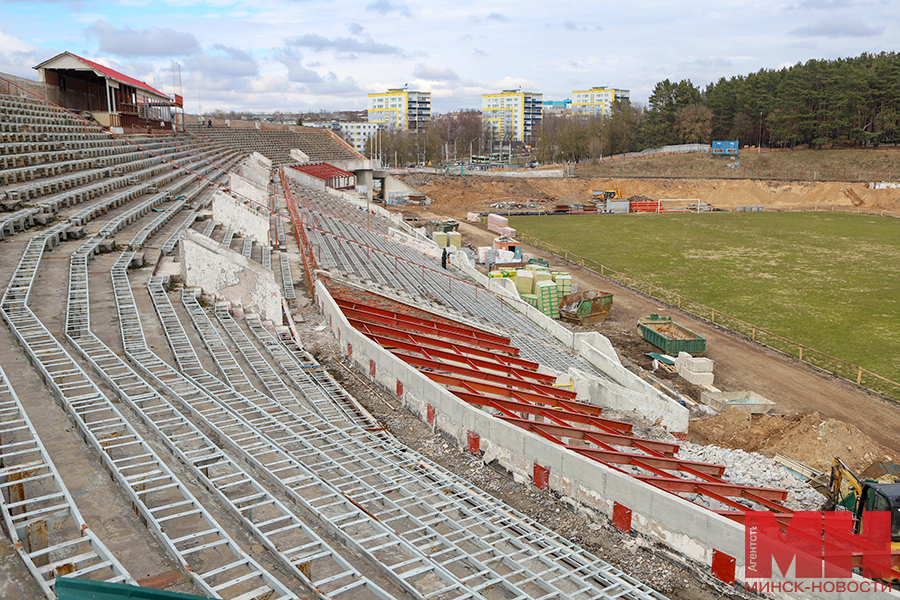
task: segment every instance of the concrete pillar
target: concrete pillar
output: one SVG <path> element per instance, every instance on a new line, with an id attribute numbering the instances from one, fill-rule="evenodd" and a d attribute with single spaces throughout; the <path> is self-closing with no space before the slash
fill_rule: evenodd
<path id="1" fill-rule="evenodd" d="M 366 186 L 366 197 L 368 202 L 372 202 L 373 198 L 373 181 L 374 183 L 373 172 L 371 169 L 361 169 L 355 171 L 357 185 L 362 185 Z"/>

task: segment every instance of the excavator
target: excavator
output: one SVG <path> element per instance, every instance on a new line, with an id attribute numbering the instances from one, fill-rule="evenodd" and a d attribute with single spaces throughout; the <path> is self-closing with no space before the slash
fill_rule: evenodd
<path id="1" fill-rule="evenodd" d="M 596 201 L 599 200 L 605 201 L 610 200 L 622 199 L 622 195 L 619 189 L 615 189 L 613 190 L 594 190 L 592 193 L 592 199 Z"/>
<path id="2" fill-rule="evenodd" d="M 854 533 L 859 533 L 865 526 L 866 521 L 865 516 L 868 511 L 889 511 L 891 516 L 890 526 L 891 546 L 892 552 L 900 551 L 900 478 L 896 474 L 900 469 L 897 465 L 882 465 L 873 471 L 874 465 L 864 472 L 864 476 L 873 477 L 878 479 L 860 478 L 838 458 L 835 458 L 832 465 L 828 491 L 828 501 L 825 506 L 825 510 L 833 510 L 842 507 L 852 512 L 854 520 Z"/>

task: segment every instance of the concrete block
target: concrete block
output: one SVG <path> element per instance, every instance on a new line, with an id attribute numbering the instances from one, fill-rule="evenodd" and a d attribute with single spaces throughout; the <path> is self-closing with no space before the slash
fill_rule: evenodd
<path id="1" fill-rule="evenodd" d="M 66 229 L 66 238 L 70 240 L 73 239 L 79 239 L 84 238 L 85 234 L 85 228 L 82 226 L 76 226 Z"/>
<path id="2" fill-rule="evenodd" d="M 713 386 L 714 374 L 710 372 L 703 372 L 697 373 L 689 370 L 683 362 L 681 365 L 676 367 L 679 375 L 691 383 L 696 385 L 707 386 Z"/>
<path id="3" fill-rule="evenodd" d="M 98 248 L 98 252 L 103 253 L 112 252 L 115 248 L 116 244 L 115 239 L 106 238 L 99 243 Z"/>
<path id="4" fill-rule="evenodd" d="M 35 214 L 34 219 L 35 223 L 42 225 L 46 225 L 52 221 L 55 217 L 55 214 L 45 213 L 40 213 L 36 215 Z"/>
<path id="5" fill-rule="evenodd" d="M 144 266 L 144 253 L 142 252 L 135 253 L 129 267 L 139 268 Z"/>

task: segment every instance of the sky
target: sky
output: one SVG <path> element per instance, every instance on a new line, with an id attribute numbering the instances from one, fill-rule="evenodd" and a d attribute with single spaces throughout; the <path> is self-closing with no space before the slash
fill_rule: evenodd
<path id="1" fill-rule="evenodd" d="M 701 88 L 718 79 L 805 62 L 897 50 L 900 30 L 900 2 L 885 0 L 812 0 L 735 2 L 696 0 L 632 0 L 628 2 L 554 0 L 505 2 L 370 0 L 151 0 L 99 1 L 83 0 L 0 0 L 0 72 L 37 79 L 33 66 L 65 51 L 102 63 L 173 94 L 172 61 L 179 65 L 187 113 L 211 110 L 308 112 L 322 110 L 364 110 L 367 94 L 407 85 L 410 90 L 431 91 L 434 114 L 481 107 L 481 95 L 511 89 L 543 93 L 544 100 L 570 99 L 573 91 L 599 86 L 629 89 L 633 101 L 646 103 L 657 81 L 689 79 Z"/>

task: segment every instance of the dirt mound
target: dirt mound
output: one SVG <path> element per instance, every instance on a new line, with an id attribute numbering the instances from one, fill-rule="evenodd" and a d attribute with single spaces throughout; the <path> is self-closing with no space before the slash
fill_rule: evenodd
<path id="1" fill-rule="evenodd" d="M 721 208 L 731 208 L 741 205 L 762 205 L 776 209 L 803 208 L 807 209 L 856 208 L 854 201 L 867 210 L 900 211 L 900 189 L 871 190 L 863 183 L 753 181 L 749 180 L 683 179 L 539 178 L 528 179 L 478 176 L 452 176 L 415 173 L 403 176 L 403 181 L 434 200 L 433 211 L 462 219 L 467 211 L 479 212 L 489 210 L 490 204 L 503 200 L 532 203 L 557 203 L 576 204 L 590 202 L 592 190 L 618 189 L 629 199 L 652 200 L 678 198 L 699 200 Z"/>
<path id="2" fill-rule="evenodd" d="M 874 461 L 900 462 L 900 455 L 873 440 L 854 426 L 834 419 L 824 419 L 818 412 L 802 416 L 759 415 L 753 416 L 734 408 L 714 416 L 697 420 L 691 423 L 689 435 L 693 441 L 737 448 L 773 457 L 777 454 L 782 454 L 822 471 L 827 471 L 835 457 L 839 457 L 852 469 L 860 473 Z"/>
<path id="3" fill-rule="evenodd" d="M 643 195 L 636 195 L 626 198 L 627 201 L 632 202 L 650 202 L 655 201 L 651 198 Z"/>

